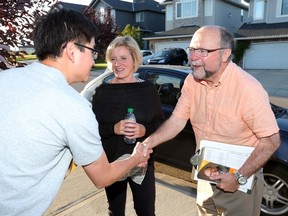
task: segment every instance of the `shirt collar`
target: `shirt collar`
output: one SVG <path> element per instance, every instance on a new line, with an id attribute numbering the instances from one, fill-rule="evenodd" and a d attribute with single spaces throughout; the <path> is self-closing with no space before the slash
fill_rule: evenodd
<path id="1" fill-rule="evenodd" d="M 233 64 L 234 63 L 230 62 L 229 63 L 223 72 L 218 83 L 214 83 L 212 88 L 220 87 L 223 82 L 225 82 L 225 79 L 226 81 L 230 73 L 233 69 Z M 207 81 L 205 80 L 201 80 L 199 81 L 202 85 L 209 86 Z"/>

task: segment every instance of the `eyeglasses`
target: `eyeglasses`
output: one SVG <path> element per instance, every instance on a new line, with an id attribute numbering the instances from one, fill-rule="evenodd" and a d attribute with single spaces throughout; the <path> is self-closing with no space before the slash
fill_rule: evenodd
<path id="1" fill-rule="evenodd" d="M 94 60 L 95 61 L 98 57 L 98 50 L 93 48 L 91 48 L 87 46 L 77 43 L 73 43 L 76 45 L 80 47 L 86 48 L 92 51 L 92 56 Z"/>
<path id="2" fill-rule="evenodd" d="M 228 49 L 228 48 L 223 47 L 225 48 L 209 49 L 205 49 L 201 48 L 197 49 L 190 47 L 185 48 L 188 50 L 190 55 L 194 54 L 195 53 L 199 56 L 203 57 L 207 57 L 209 53 L 217 51 L 217 50 Z"/>

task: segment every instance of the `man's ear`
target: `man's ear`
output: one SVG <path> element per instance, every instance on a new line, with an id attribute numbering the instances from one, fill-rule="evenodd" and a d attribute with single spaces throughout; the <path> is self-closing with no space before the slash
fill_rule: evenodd
<path id="1" fill-rule="evenodd" d="M 224 49 L 223 55 L 222 56 L 222 60 L 223 62 L 227 62 L 232 53 L 232 50 L 230 49 Z"/>
<path id="2" fill-rule="evenodd" d="M 74 43 L 70 42 L 68 42 L 64 51 L 66 56 L 67 56 L 67 58 L 71 60 L 73 63 L 74 61 L 74 54 L 76 47 L 76 45 Z"/>

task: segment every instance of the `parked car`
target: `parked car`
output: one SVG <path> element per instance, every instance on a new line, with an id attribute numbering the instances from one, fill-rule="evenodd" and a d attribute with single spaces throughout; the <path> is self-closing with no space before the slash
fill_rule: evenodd
<path id="1" fill-rule="evenodd" d="M 142 63 L 143 65 L 147 65 L 150 63 L 148 62 L 149 60 L 150 59 L 153 57 L 154 57 L 155 54 L 151 54 L 153 55 L 149 55 L 142 58 Z"/>
<path id="2" fill-rule="evenodd" d="M 160 64 L 179 65 L 186 66 L 188 62 L 188 58 L 187 54 L 185 50 L 181 48 L 168 48 L 161 50 L 156 53 L 155 54 L 153 57 L 148 60 L 148 63 L 151 64 Z"/>
<path id="3" fill-rule="evenodd" d="M 153 51 L 149 50 L 141 50 L 142 55 L 143 59 L 142 57 L 142 63 L 143 65 L 147 65 L 148 64 L 148 60 L 154 56 L 155 55 Z"/>
<path id="4" fill-rule="evenodd" d="M 155 54 L 150 50 L 141 50 L 142 56 L 143 57 L 149 56 Z"/>
<path id="5" fill-rule="evenodd" d="M 288 110 L 284 108 L 271 104 L 271 106 L 277 120 L 278 125 L 280 129 L 281 143 L 280 147 L 271 158 L 264 167 L 264 171 L 265 187 L 261 209 L 261 215 L 269 216 L 276 215 L 281 216 L 288 215 L 288 177 L 287 173 L 288 165 Z M 192 72 L 190 67 L 177 66 L 151 65 L 143 66 L 143 64 L 135 74 L 139 78 L 150 81 L 155 84 L 155 85 L 158 90 L 162 105 L 162 108 L 166 118 L 170 116 L 174 108 L 181 93 L 181 88 L 187 75 Z M 159 145 L 155 150 L 155 157 L 157 161 L 168 164 L 187 171 L 191 171 L 192 167 L 190 160 L 195 151 L 196 145 L 194 133 L 189 120 L 184 129 L 173 139 L 162 145 Z M 104 82 L 104 83 L 113 78 L 114 74 L 110 72 L 106 72 L 88 83 L 81 93 L 85 97 L 90 101 L 94 92 L 95 88 Z"/>

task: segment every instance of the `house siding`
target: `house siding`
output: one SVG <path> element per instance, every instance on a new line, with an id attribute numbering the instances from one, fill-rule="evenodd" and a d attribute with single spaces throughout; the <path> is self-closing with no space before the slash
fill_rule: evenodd
<path id="1" fill-rule="evenodd" d="M 129 24 L 133 26 L 135 25 L 135 18 L 134 14 L 128 13 L 130 12 L 121 11 L 117 10 L 116 13 L 116 23 L 118 26 L 120 31 L 121 31 L 125 28 L 127 24 Z"/>
<path id="2" fill-rule="evenodd" d="M 162 15 L 164 14 L 157 14 L 153 12 L 148 11 L 144 13 L 144 22 L 136 22 L 135 24 L 139 25 L 140 26 L 144 29 L 147 29 L 152 32 L 160 31 L 164 31 L 165 29 L 164 22 L 165 24 L 165 16 Z M 152 26 L 151 23 L 154 23 Z"/>
<path id="3" fill-rule="evenodd" d="M 102 7 L 106 10 L 109 8 L 115 14 L 114 19 L 115 17 L 115 22 L 118 27 L 119 31 L 122 31 L 128 23 L 132 26 L 139 26 L 142 31 L 143 29 L 144 35 L 148 33 L 152 33 L 165 30 L 165 15 L 163 11 L 163 6 L 159 5 L 159 3 L 154 0 L 136 0 L 132 3 L 117 0 L 93 0 L 90 4 L 91 8 L 92 6 L 98 12 Z M 139 11 L 144 13 L 144 22 L 136 22 L 136 15 Z M 157 20 L 157 22 L 154 21 Z"/>
<path id="4" fill-rule="evenodd" d="M 267 23 L 275 23 L 284 22 L 288 22 L 288 15 L 284 16 L 278 16 L 277 13 L 276 4 L 277 6 L 277 1 L 270 1 L 266 3 L 269 9 L 268 12 L 266 20 Z"/>
<path id="5" fill-rule="evenodd" d="M 255 0 L 251 0 L 248 13 L 249 18 L 247 24 L 244 24 L 239 30 L 236 35 L 236 40 L 247 40 L 251 42 L 250 47 L 244 54 L 243 61 L 243 67 L 246 69 L 287 69 L 288 67 L 287 60 L 282 57 L 287 55 L 288 39 L 288 16 L 277 16 L 277 0 L 269 1 L 264 1 L 264 15 L 263 19 L 257 20 L 253 19 L 254 13 Z"/>
<path id="6" fill-rule="evenodd" d="M 243 16 L 241 19 L 241 10 L 237 7 L 235 5 L 224 3 L 224 1 L 218 0 L 215 1 L 214 15 L 215 19 L 213 24 L 222 26 L 226 28 L 233 34 L 236 32 L 247 19 L 248 12 L 247 11 L 243 12 Z"/>
<path id="7" fill-rule="evenodd" d="M 181 18 L 176 18 L 176 2 L 178 1 L 174 1 L 173 4 L 173 10 L 174 12 L 173 17 L 174 17 L 173 21 L 169 22 L 172 24 L 169 26 L 173 27 L 171 29 L 174 29 L 183 26 L 196 25 L 200 26 L 201 25 L 203 21 L 201 19 L 202 16 L 203 10 L 200 3 L 202 1 L 198 1 L 198 17 L 186 18 L 185 19 Z M 166 31 L 170 29 L 167 29 L 166 27 Z M 201 10 L 202 12 L 200 12 Z"/>
<path id="8" fill-rule="evenodd" d="M 170 42 L 175 44 L 176 45 L 178 44 L 176 43 L 182 43 L 180 44 L 184 43 L 188 45 L 184 47 L 180 47 L 180 48 L 184 48 L 188 47 L 190 43 L 191 37 L 185 37 L 183 38 L 166 39 L 165 40 L 161 39 L 159 39 L 151 40 L 149 44 L 149 49 L 153 51 L 154 52 L 156 52 L 160 50 L 156 49 L 156 44 L 166 42 L 164 43 L 168 43 Z M 172 46 L 174 47 L 178 47 L 179 46 Z M 167 48 L 171 47 L 170 45 L 169 47 L 165 47 Z"/>
<path id="9" fill-rule="evenodd" d="M 271 23 L 275 23 L 288 22 L 288 15 L 286 16 L 277 16 L 277 1 L 275 0 L 268 1 L 264 1 L 264 15 L 263 19 L 260 19 L 256 20 L 255 21 L 253 11 L 254 13 L 255 1 L 253 0 L 251 0 L 250 3 L 248 15 L 253 23 L 267 23 L 267 24 Z"/>

